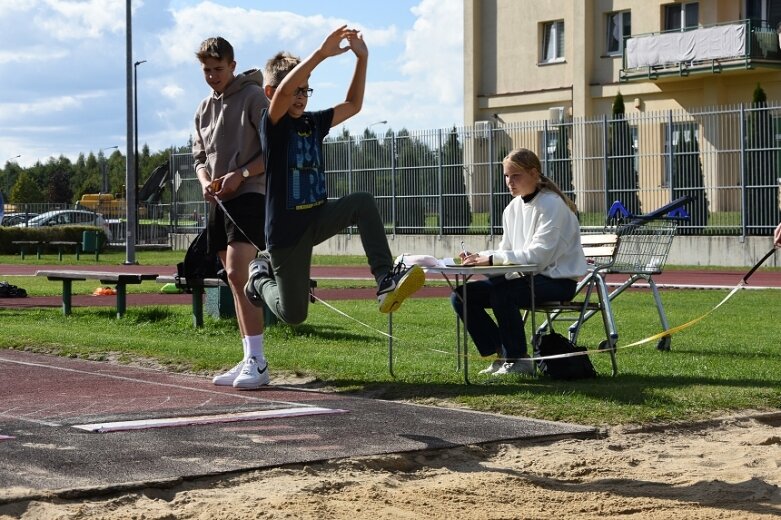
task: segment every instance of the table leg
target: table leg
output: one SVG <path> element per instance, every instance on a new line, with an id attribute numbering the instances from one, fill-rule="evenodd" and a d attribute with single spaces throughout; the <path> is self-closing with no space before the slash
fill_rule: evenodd
<path id="1" fill-rule="evenodd" d="M 62 299 L 62 305 L 63 313 L 66 317 L 71 314 L 71 306 L 72 284 L 72 280 L 62 280 L 63 284 Z"/>
<path id="2" fill-rule="evenodd" d="M 469 278 L 468 276 L 464 275 L 462 279 L 462 285 L 464 286 L 463 293 L 463 319 L 464 323 L 463 344 L 463 364 L 464 380 L 465 384 L 470 385 L 468 369 L 468 350 L 469 336 L 467 327 L 468 321 L 468 292 L 465 286 Z M 456 275 L 456 285 L 458 285 L 458 275 Z"/>
<path id="3" fill-rule="evenodd" d="M 390 376 L 394 378 L 396 377 L 393 368 L 393 326 L 392 319 L 393 313 L 388 313 L 388 363 Z"/>

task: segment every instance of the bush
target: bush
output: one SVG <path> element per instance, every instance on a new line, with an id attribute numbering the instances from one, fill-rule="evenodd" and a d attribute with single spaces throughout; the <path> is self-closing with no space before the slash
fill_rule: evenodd
<path id="1" fill-rule="evenodd" d="M 19 246 L 12 243 L 15 241 L 37 241 L 45 243 L 55 241 L 65 241 L 82 242 L 82 236 L 84 231 L 98 232 L 102 236 L 100 242 L 104 247 L 108 242 L 107 238 L 103 229 L 99 227 L 91 226 L 58 226 L 54 227 L 0 227 L 0 254 L 15 254 L 19 253 Z M 41 250 L 45 253 L 57 253 L 56 246 L 43 245 Z"/>

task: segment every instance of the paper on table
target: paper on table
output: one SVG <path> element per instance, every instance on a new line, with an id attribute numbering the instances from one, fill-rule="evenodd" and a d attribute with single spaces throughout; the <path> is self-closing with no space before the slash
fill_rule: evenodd
<path id="1" fill-rule="evenodd" d="M 408 266 L 413 265 L 418 265 L 422 267 L 452 267 L 456 264 L 453 258 L 445 258 L 439 259 L 430 255 L 423 255 L 403 254 L 396 258 L 395 263 L 397 264 L 401 262 Z"/>

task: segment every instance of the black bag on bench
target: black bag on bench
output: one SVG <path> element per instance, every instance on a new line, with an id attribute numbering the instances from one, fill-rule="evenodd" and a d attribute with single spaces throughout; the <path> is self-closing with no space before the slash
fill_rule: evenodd
<path id="1" fill-rule="evenodd" d="M 202 283 L 204 279 L 213 278 L 220 278 L 227 283 L 227 276 L 217 254 L 208 254 L 207 231 L 205 227 L 195 238 L 189 246 L 184 258 L 184 261 L 177 264 L 176 285 L 182 288 L 189 289 Z M 187 282 L 181 283 L 183 277 Z"/>
<path id="2" fill-rule="evenodd" d="M 576 379 L 595 378 L 597 374 L 588 355 L 583 354 L 575 356 L 541 360 L 536 361 L 538 370 L 541 374 L 549 376 L 553 379 L 570 380 Z M 550 333 L 539 336 L 535 339 L 534 352 L 534 357 L 542 357 L 587 351 L 586 347 L 578 347 L 561 334 L 551 331 Z"/>
<path id="3" fill-rule="evenodd" d="M 17 298 L 22 298 L 27 297 L 27 293 L 25 289 L 12 285 L 5 281 L 0 281 L 0 297 Z"/>

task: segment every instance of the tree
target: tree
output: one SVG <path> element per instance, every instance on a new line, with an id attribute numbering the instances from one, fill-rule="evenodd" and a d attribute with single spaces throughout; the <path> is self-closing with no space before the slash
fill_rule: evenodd
<path id="1" fill-rule="evenodd" d="M 454 126 L 447 136 L 441 155 L 443 177 L 442 182 L 442 226 L 445 234 L 466 234 L 472 221 L 469 201 L 466 190 L 463 161 L 463 148 L 458 138 L 458 134 Z"/>
<path id="2" fill-rule="evenodd" d="M 70 203 L 73 197 L 73 193 L 70 187 L 68 173 L 61 171 L 56 171 L 50 178 L 47 188 L 47 201 L 51 203 Z"/>
<path id="3" fill-rule="evenodd" d="M 10 202 L 15 203 L 40 203 L 43 199 L 43 195 L 40 189 L 30 173 L 26 170 L 23 170 L 18 177 L 11 191 L 10 198 Z"/>
<path id="4" fill-rule="evenodd" d="M 555 132 L 550 133 L 551 137 L 555 137 L 555 142 L 548 144 L 550 152 L 548 157 L 547 176 L 554 181 L 565 194 L 574 202 L 576 197 L 573 182 L 572 163 L 569 145 L 569 136 L 571 123 L 565 123 L 554 126 Z"/>
<path id="5" fill-rule="evenodd" d="M 700 159 L 698 140 L 698 131 L 696 122 L 686 124 L 678 124 L 673 133 L 673 158 L 671 183 L 673 199 L 685 196 L 691 196 L 693 201 L 685 207 L 689 210 L 690 220 L 688 224 L 693 228 L 679 230 L 679 234 L 702 234 L 702 228 L 707 226 L 709 217 L 707 195 L 704 185 L 703 171 Z"/>
<path id="6" fill-rule="evenodd" d="M 427 184 L 426 180 L 435 176 L 430 174 L 433 169 L 424 167 L 434 165 L 432 152 L 422 143 L 409 134 L 405 128 L 398 133 L 396 140 L 396 175 L 395 181 L 396 209 L 396 229 L 398 233 L 415 234 L 421 233 L 425 225 L 425 200 L 423 196 L 427 192 L 425 188 Z"/>
<path id="7" fill-rule="evenodd" d="M 748 118 L 746 164 L 744 189 L 745 193 L 745 203 L 744 212 L 746 220 L 746 234 L 751 235 L 768 235 L 779 221 L 777 178 L 778 174 L 776 170 L 777 154 L 775 147 L 775 135 L 774 122 L 767 107 L 767 96 L 758 82 L 753 93 L 752 107 L 749 111 Z"/>
<path id="8" fill-rule="evenodd" d="M 625 107 L 622 94 L 618 92 L 612 106 L 612 119 L 609 124 L 609 148 L 606 184 L 605 188 L 608 206 L 617 200 L 621 202 L 628 212 L 634 215 L 641 214 L 641 205 L 638 195 L 638 178 L 634 158 L 633 141 L 630 128 L 625 117 Z"/>

